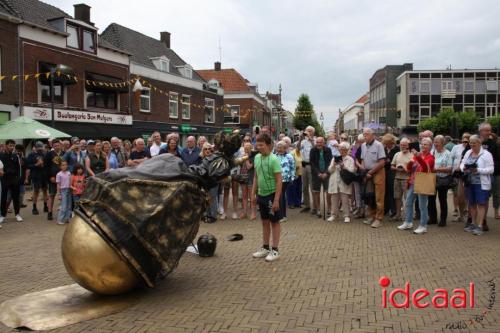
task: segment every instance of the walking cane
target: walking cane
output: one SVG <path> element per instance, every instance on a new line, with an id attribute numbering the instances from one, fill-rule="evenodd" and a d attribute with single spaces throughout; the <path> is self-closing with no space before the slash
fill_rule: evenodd
<path id="1" fill-rule="evenodd" d="M 323 191 L 323 196 L 324 200 L 323 211 L 323 218 L 325 222 L 326 220 L 326 206 L 327 208 L 326 192 L 324 188 Z"/>

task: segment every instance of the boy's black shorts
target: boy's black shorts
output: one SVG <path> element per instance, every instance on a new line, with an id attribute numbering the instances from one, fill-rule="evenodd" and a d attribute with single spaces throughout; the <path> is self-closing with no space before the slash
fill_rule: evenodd
<path id="1" fill-rule="evenodd" d="M 280 214 L 281 210 L 280 209 L 277 211 L 273 213 L 271 208 L 274 201 L 275 192 L 271 194 L 266 196 L 263 196 L 257 195 L 257 204 L 258 204 L 261 217 L 262 220 L 269 220 L 273 223 L 279 223 L 280 219 L 282 218 Z"/>

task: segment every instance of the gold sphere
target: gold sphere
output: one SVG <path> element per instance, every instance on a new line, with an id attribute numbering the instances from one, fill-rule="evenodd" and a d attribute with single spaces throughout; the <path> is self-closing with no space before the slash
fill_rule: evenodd
<path id="1" fill-rule="evenodd" d="M 134 288 L 138 283 L 138 279 L 136 275 L 133 271 L 117 252 L 114 248 L 113 248 L 79 216 L 76 214 L 67 227 L 64 234 L 62 244 L 62 256 L 64 264 L 68 273 L 78 284 L 87 289 L 99 294 L 112 295 L 124 293 Z"/>

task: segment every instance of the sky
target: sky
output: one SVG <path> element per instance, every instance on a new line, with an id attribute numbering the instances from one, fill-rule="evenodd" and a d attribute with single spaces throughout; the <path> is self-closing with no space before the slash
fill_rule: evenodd
<path id="1" fill-rule="evenodd" d="M 323 112 L 325 129 L 332 128 L 339 110 L 349 106 L 369 89 L 369 79 L 376 70 L 390 64 L 414 63 L 414 69 L 444 69 L 449 66 L 453 68 L 500 68 L 500 2 L 495 0 L 464 1 L 460 0 L 383 1 L 291 0 L 196 0 L 166 1 L 84 0 L 91 8 L 91 19 L 102 32 L 109 24 L 115 22 L 159 39 L 160 31 L 171 32 L 171 48 L 196 69 L 211 69 L 221 54 L 222 68 L 234 68 L 250 81 L 258 83 L 259 93 L 276 92 L 281 83 L 285 109 L 293 112 L 300 93 L 308 94 L 318 116 Z M 73 15 L 73 4 L 83 1 L 44 0 Z"/>

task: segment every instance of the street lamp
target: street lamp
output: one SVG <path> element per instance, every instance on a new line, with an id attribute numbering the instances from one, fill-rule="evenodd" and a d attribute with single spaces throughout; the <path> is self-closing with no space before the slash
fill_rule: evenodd
<path id="1" fill-rule="evenodd" d="M 51 67 L 50 70 L 50 85 L 51 107 L 51 124 L 52 128 L 55 128 L 55 101 L 54 97 L 55 91 L 54 93 L 55 78 L 54 78 L 57 72 L 58 75 L 64 74 L 62 75 L 68 75 L 73 74 L 73 70 L 68 66 L 61 64 L 59 64 L 59 65 Z"/>

